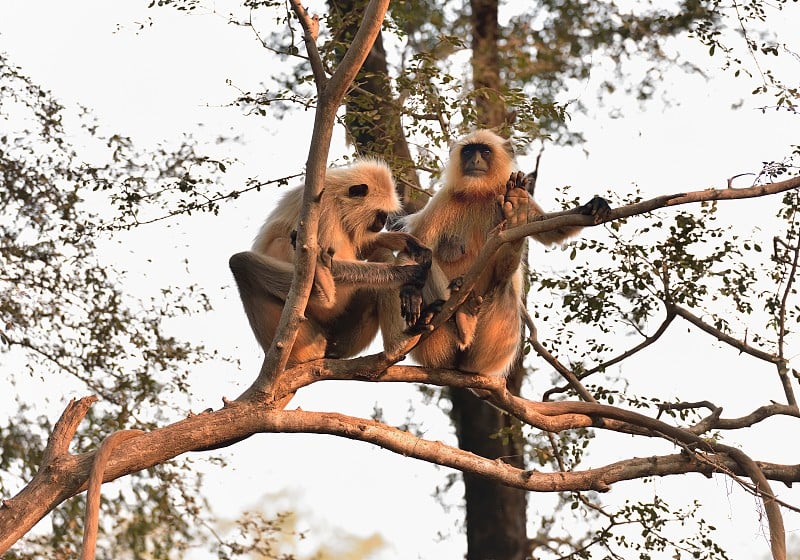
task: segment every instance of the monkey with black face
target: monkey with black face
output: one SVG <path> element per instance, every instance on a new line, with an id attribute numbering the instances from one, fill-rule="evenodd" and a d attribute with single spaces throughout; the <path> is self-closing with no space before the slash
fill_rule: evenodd
<path id="1" fill-rule="evenodd" d="M 451 284 L 465 274 L 474 263 L 491 230 L 504 221 L 508 228 L 528 223 L 545 213 L 524 188 L 524 174 L 514 172 L 513 152 L 509 141 L 488 130 L 478 130 L 458 141 L 451 149 L 442 187 L 421 211 L 406 218 L 406 230 L 433 250 L 433 265 L 423 291 L 423 301 L 428 304 L 448 297 Z M 524 239 L 503 245 L 488 262 L 473 288 L 471 295 L 455 314 L 454 319 L 429 334 L 410 353 L 423 366 L 443 367 L 492 376 L 505 376 L 520 348 L 523 267 L 522 262 Z M 404 325 L 390 309 L 398 304 L 385 298 L 382 303 L 388 310 L 382 315 L 385 344 L 390 348 L 402 343 Z M 547 244 L 559 242 L 578 233 L 582 228 L 570 226 L 532 235 L 537 241 Z M 597 197 L 578 210 L 601 220 L 609 210 L 608 203 Z M 406 322 L 419 332 L 416 317 L 406 317 Z"/>
<path id="2" fill-rule="evenodd" d="M 420 292 L 431 265 L 431 252 L 406 232 L 381 232 L 389 215 L 398 212 L 401 208 L 390 170 L 382 161 L 361 158 L 350 166 L 327 171 L 320 203 L 318 238 L 321 254 L 315 270 L 314 285 L 305 310 L 306 320 L 301 324 L 288 361 L 289 366 L 323 357 L 342 358 L 353 356 L 367 347 L 379 329 L 377 293 L 393 288 L 392 296 L 398 300 L 398 315 L 418 316 L 422 298 Z M 265 353 L 271 345 L 293 277 L 295 240 L 302 203 L 303 186 L 288 191 L 264 223 L 250 251 L 233 255 L 229 262 L 252 330 Z M 397 265 L 390 262 L 373 262 L 392 258 L 391 251 L 400 251 L 412 255 L 407 264 Z"/>

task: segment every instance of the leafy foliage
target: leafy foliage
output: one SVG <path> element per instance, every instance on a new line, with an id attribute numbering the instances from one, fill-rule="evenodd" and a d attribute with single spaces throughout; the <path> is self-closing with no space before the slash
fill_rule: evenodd
<path id="1" fill-rule="evenodd" d="M 156 427 L 169 416 L 164 412 L 184 404 L 188 369 L 211 356 L 203 347 L 183 342 L 167 331 L 170 318 L 209 310 L 208 298 L 196 287 L 162 288 L 160 296 L 140 302 L 122 292 L 120 275 L 103 255 L 103 231 L 112 221 L 100 219 L 96 209 L 111 217 L 115 205 L 120 215 L 131 214 L 148 186 L 172 179 L 172 171 L 191 165 L 193 151 L 187 146 L 177 153 L 133 154 L 128 140 L 115 136 L 106 139 L 86 116 L 73 130 L 63 108 L 49 93 L 37 86 L 0 54 L 0 114 L 5 126 L 0 141 L 0 208 L 0 326 L 0 360 L 11 365 L 23 360 L 24 368 L 4 367 L 6 383 L 19 388 L 17 417 L 0 427 L 0 488 L 6 491 L 17 486 L 20 479 L 29 479 L 39 463 L 43 446 L 52 427 L 46 417 L 37 415 L 25 398 L 29 385 L 54 379 L 78 392 L 93 391 L 103 402 L 92 410 L 78 432 L 77 450 L 93 449 L 108 432 L 134 425 L 139 428 Z M 164 558 L 193 532 L 183 509 L 176 506 L 173 492 L 186 492 L 190 477 L 165 476 L 172 469 L 165 467 L 135 477 L 130 497 L 104 501 L 104 508 L 127 526 L 127 550 L 147 549 L 152 558 Z M 36 537 L 15 553 L 35 557 L 73 557 L 81 532 L 75 528 L 83 508 L 81 499 L 72 500 L 53 513 L 51 534 Z M 88 145 L 106 145 L 109 164 L 93 165 L 70 142 L 80 134 Z M 91 194 L 97 189 L 115 189 L 107 201 Z M 171 529 L 169 536 L 162 534 L 164 526 Z"/>

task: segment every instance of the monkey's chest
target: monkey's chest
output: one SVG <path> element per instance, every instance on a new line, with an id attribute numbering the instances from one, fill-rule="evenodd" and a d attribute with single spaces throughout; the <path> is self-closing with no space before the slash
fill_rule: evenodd
<path id="1" fill-rule="evenodd" d="M 450 278 L 464 274 L 476 259 L 486 239 L 486 234 L 482 231 L 457 231 L 442 234 L 434 245 L 435 258 L 446 275 Z"/>

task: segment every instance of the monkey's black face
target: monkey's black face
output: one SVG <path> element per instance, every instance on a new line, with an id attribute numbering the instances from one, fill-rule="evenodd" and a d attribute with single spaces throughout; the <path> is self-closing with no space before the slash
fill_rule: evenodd
<path id="1" fill-rule="evenodd" d="M 372 232 L 377 232 L 381 231 L 384 227 L 386 223 L 388 218 L 388 213 L 381 211 L 377 211 L 373 221 L 367 229 Z"/>
<path id="2" fill-rule="evenodd" d="M 461 149 L 462 173 L 467 176 L 479 177 L 488 173 L 491 167 L 493 155 L 492 149 L 488 145 L 482 144 L 468 144 Z"/>

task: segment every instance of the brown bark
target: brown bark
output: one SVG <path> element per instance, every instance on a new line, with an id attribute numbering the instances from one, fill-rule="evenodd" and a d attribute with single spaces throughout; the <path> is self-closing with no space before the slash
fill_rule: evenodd
<path id="1" fill-rule="evenodd" d="M 376 421 L 331 413 L 272 410 L 261 402 L 233 402 L 220 410 L 194 416 L 134 438 L 111 453 L 103 479 L 109 481 L 156 465 L 192 450 L 214 447 L 258 433 L 311 433 L 328 434 L 371 443 L 403 455 L 458 469 L 474 477 L 486 478 L 498 486 L 538 492 L 592 490 L 607 491 L 612 483 L 650 476 L 695 473 L 707 475 L 719 472 L 732 476 L 752 478 L 753 484 L 737 477 L 740 484 L 763 493 L 771 493 L 765 479 L 778 480 L 787 484 L 800 481 L 800 465 L 779 465 L 752 461 L 739 450 L 702 439 L 689 429 L 674 426 L 636 412 L 593 403 L 567 402 L 546 403 L 532 402 L 513 395 L 497 380 L 445 370 L 429 370 L 407 366 L 392 366 L 379 378 L 370 378 L 371 382 L 423 382 L 462 389 L 472 387 L 492 392 L 492 402 L 532 426 L 549 431 L 595 426 L 609 430 L 631 432 L 626 427 L 635 426 L 644 435 L 681 443 L 685 452 L 665 456 L 627 459 L 596 468 L 572 472 L 548 472 L 526 471 L 506 461 L 498 461 L 434 441 L 426 440 Z M 12 499 L 3 500 L 0 510 L 0 555 L 7 550 L 39 520 L 60 503 L 85 489 L 95 452 L 71 455 L 68 449 L 78 425 L 96 398 L 87 397 L 69 405 L 55 427 L 44 452 L 42 465 L 32 481 Z M 369 363 L 381 360 L 379 356 L 350 361 L 324 360 L 301 365 L 290 372 L 291 381 L 280 390 L 293 392 L 313 382 L 328 379 L 359 379 L 370 370 Z M 497 540 L 508 528 L 496 525 L 489 536 L 497 544 L 491 556 L 496 558 L 508 541 Z M 777 504 L 774 498 L 762 495 L 765 501 Z"/>
<path id="2" fill-rule="evenodd" d="M 467 559 L 524 559 L 527 549 L 526 515 L 527 493 L 521 490 L 503 485 L 474 473 L 464 472 L 463 477 L 465 489 L 467 552 Z M 451 417 L 455 425 L 460 449 L 491 459 L 495 459 L 524 471 L 523 446 L 512 425 L 520 422 L 509 415 L 502 413 L 464 389 L 452 389 L 450 393 L 452 402 Z"/>
<path id="3" fill-rule="evenodd" d="M 492 128 L 502 126 L 506 121 L 506 108 L 501 98 L 502 86 L 498 47 L 499 34 L 498 15 L 498 0 L 470 0 L 471 10 L 470 18 L 472 33 L 472 57 L 471 62 L 473 86 L 476 102 L 477 119 L 480 127 Z"/>
<path id="4" fill-rule="evenodd" d="M 382 158 L 391 166 L 397 182 L 398 192 L 407 213 L 417 212 L 426 203 L 427 197 L 419 194 L 421 188 L 414 164 L 401 122 L 402 109 L 394 95 L 391 85 L 382 34 L 379 34 L 345 99 L 347 131 L 359 154 Z M 329 0 L 329 6 L 341 19 L 341 27 L 337 29 L 335 39 L 347 45 L 358 26 L 365 2 L 361 0 Z"/>
<path id="5" fill-rule="evenodd" d="M 466 512 L 467 560 L 483 560 L 489 558 L 500 560 L 523 560 L 527 553 L 527 532 L 526 528 L 527 496 L 524 492 L 500 485 L 484 477 L 464 473 Z M 515 435 L 512 425 L 517 420 L 482 401 L 464 389 L 455 389 L 451 391 L 452 405 L 451 417 L 455 426 L 460 448 L 488 458 L 499 459 L 520 469 L 524 469 L 523 444 Z M 493 128 L 502 126 L 506 120 L 506 108 L 500 96 L 502 86 L 498 50 L 499 31 L 498 22 L 498 4 L 496 0 L 471 0 L 472 56 L 471 63 L 478 127 Z M 508 391 L 518 396 L 524 374 L 521 355 L 514 365 L 508 379 Z"/>
<path id="6" fill-rule="evenodd" d="M 284 371 L 301 322 L 314 278 L 313 272 L 320 249 L 317 242 L 317 231 L 319 219 L 319 200 L 327 167 L 328 156 L 336 114 L 347 91 L 377 38 L 389 4 L 389 0 L 371 0 L 363 12 L 362 20 L 336 70 L 328 80 L 325 76 L 321 59 L 315 43 L 319 27 L 318 18 L 310 16 L 299 0 L 291 0 L 291 5 L 304 30 L 304 40 L 317 87 L 318 100 L 306 169 L 305 187 L 296 242 L 299 249 L 296 254 L 294 279 L 283 310 L 275 338 L 270 349 L 266 354 L 261 370 L 256 380 L 239 398 L 244 400 L 269 398 L 269 391 L 277 376 Z"/>

